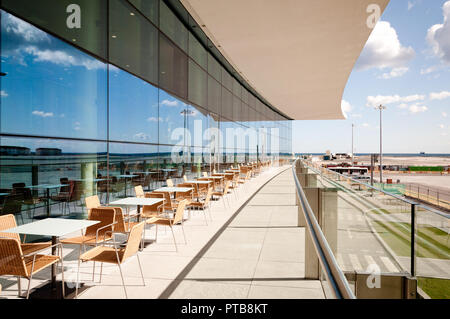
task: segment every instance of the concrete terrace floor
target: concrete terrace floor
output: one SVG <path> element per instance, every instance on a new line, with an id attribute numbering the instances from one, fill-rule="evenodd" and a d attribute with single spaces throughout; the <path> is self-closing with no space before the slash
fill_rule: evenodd
<path id="1" fill-rule="evenodd" d="M 212 220 L 206 225 L 202 211 L 186 212 L 184 226 L 188 244 L 184 244 L 180 226 L 175 227 L 175 235 L 179 244 L 176 252 L 170 230 L 160 226 L 158 233 L 158 242 L 149 244 L 139 255 L 142 265 L 146 285 L 143 286 L 136 258 L 130 258 L 122 267 L 129 298 L 178 298 L 182 299 L 215 298 L 237 299 L 246 298 L 296 298 L 300 299 L 325 298 L 319 280 L 304 280 L 304 228 L 297 227 L 297 208 L 295 202 L 295 186 L 290 166 L 270 168 L 237 189 L 236 194 L 229 194 L 228 199 L 213 202 L 211 209 Z M 99 282 L 99 268 L 97 264 L 95 282 L 92 282 L 92 263 L 84 263 L 81 269 L 81 281 L 91 287 L 79 295 L 79 299 L 125 298 L 117 265 L 104 264 L 102 283 Z M 78 248 L 65 245 L 65 277 L 68 282 L 76 280 Z M 14 284 L 5 289 L 0 297 L 14 298 L 17 294 L 17 285 Z M 41 283 L 48 282 L 49 274 L 44 271 L 36 277 L 35 286 Z M 153 227 L 147 227 L 146 240 L 155 239 L 155 231 Z"/>

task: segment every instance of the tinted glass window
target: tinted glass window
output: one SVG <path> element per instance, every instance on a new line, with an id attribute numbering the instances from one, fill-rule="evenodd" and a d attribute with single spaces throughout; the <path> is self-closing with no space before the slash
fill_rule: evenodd
<path id="1" fill-rule="evenodd" d="M 156 25 L 158 25 L 159 0 L 127 0 L 131 3 L 144 15 L 149 19 Z"/>
<path id="2" fill-rule="evenodd" d="M 189 88 L 188 97 L 189 101 L 198 105 L 206 108 L 207 104 L 207 76 L 206 72 L 201 69 L 196 63 L 189 59 L 189 82 L 188 84 Z"/>
<path id="3" fill-rule="evenodd" d="M 217 81 L 221 81 L 221 71 L 222 69 L 220 65 L 212 55 L 208 53 L 208 73 L 214 77 Z"/>
<path id="4" fill-rule="evenodd" d="M 164 91 L 160 90 L 159 97 L 159 115 L 160 119 L 159 126 L 159 144 L 175 144 L 179 143 L 179 133 L 187 126 L 186 119 L 186 115 L 189 109 L 187 104 L 183 101 L 169 94 Z M 178 130 L 174 132 L 177 128 Z"/>
<path id="5" fill-rule="evenodd" d="M 210 76 L 208 76 L 208 110 L 216 114 L 220 114 L 221 108 L 221 86 L 215 79 Z"/>
<path id="6" fill-rule="evenodd" d="M 187 71 L 188 66 L 187 57 L 183 52 L 176 47 L 164 36 L 160 34 L 160 46 L 159 83 L 161 87 L 171 92 L 173 92 L 183 98 L 187 98 Z"/>
<path id="7" fill-rule="evenodd" d="M 47 136 L 106 139 L 107 103 L 107 69 L 105 64 L 95 59 L 91 56 L 64 42 L 1 10 L 1 43 L 2 53 L 1 70 L 8 75 L 1 77 L 1 133 L 11 133 Z"/>
<path id="8" fill-rule="evenodd" d="M 200 43 L 190 32 L 189 35 L 189 56 L 193 59 L 202 67 L 206 70 L 207 68 L 208 62 L 207 53 L 203 46 Z"/>
<path id="9" fill-rule="evenodd" d="M 126 70 L 143 78 L 153 83 L 157 83 L 158 79 L 158 61 L 158 32 L 156 28 L 136 11 L 133 7 L 124 0 L 110 0 L 110 28 L 109 32 L 110 36 L 110 61 Z"/>
<path id="10" fill-rule="evenodd" d="M 1 0 L 2 6 L 16 15 L 38 25 L 42 28 L 55 34 L 70 42 L 87 50 L 105 59 L 107 55 L 107 0 L 42 0 L 38 1 L 20 0 Z M 20 24 L 15 26 L 15 31 L 26 31 L 21 29 Z M 34 33 L 29 33 L 35 41 Z M 78 19 L 76 13 L 79 13 Z"/>
<path id="11" fill-rule="evenodd" d="M 187 52 L 188 42 L 188 32 L 186 28 L 170 9 L 161 1 L 160 10 L 160 29 L 171 39 L 184 51 Z"/>
<path id="12" fill-rule="evenodd" d="M 154 143 L 158 143 L 158 125 L 160 121 L 158 119 L 158 89 L 150 84 L 134 76 L 115 67 L 110 66 L 110 78 L 109 82 L 110 86 L 110 100 L 109 116 L 110 122 L 109 128 L 110 130 L 109 137 L 113 140 L 150 142 Z"/>
<path id="13" fill-rule="evenodd" d="M 225 86 L 229 91 L 233 91 L 233 80 L 230 74 L 226 70 L 222 68 L 222 82 L 223 86 Z"/>
<path id="14" fill-rule="evenodd" d="M 222 88 L 222 102 L 221 115 L 229 120 L 232 119 L 233 113 L 233 97 L 232 93 L 223 87 Z"/>

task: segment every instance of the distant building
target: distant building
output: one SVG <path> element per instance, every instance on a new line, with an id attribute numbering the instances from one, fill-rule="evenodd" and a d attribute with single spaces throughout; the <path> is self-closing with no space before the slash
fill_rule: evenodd
<path id="1" fill-rule="evenodd" d="M 13 156 L 26 155 L 30 155 L 30 153 L 31 153 L 29 148 L 16 146 L 0 146 L 0 155 L 8 155 Z"/>
<path id="2" fill-rule="evenodd" d="M 37 148 L 35 154 L 38 156 L 51 156 L 60 155 L 62 154 L 62 150 L 57 148 Z"/>

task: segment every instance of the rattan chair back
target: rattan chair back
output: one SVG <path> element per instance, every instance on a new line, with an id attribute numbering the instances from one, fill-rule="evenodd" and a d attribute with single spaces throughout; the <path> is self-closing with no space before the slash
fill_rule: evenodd
<path id="1" fill-rule="evenodd" d="M 134 255 L 138 252 L 141 241 L 144 228 L 145 224 L 144 220 L 138 224 L 135 225 L 131 228 L 127 242 L 121 262 L 123 262 L 128 258 Z"/>
<path id="2" fill-rule="evenodd" d="M 0 238 L 0 275 L 8 275 L 25 277 L 29 277 L 26 266 L 25 267 L 25 262 L 22 256 L 22 251 L 20 241 L 16 239 L 12 238 Z"/>

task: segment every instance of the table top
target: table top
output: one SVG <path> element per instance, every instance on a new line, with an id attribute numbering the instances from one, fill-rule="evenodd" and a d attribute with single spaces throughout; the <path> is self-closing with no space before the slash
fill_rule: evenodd
<path id="1" fill-rule="evenodd" d="M 176 169 L 161 169 L 161 171 L 169 172 L 176 171 L 178 170 Z"/>
<path id="2" fill-rule="evenodd" d="M 123 178 L 127 178 L 138 177 L 138 175 L 133 175 L 129 174 L 131 175 L 116 175 L 116 177 Z"/>
<path id="3" fill-rule="evenodd" d="M 10 195 L 10 193 L 0 193 L 0 196 L 5 196 Z"/>
<path id="4" fill-rule="evenodd" d="M 128 197 L 116 201 L 110 202 L 111 206 L 115 205 L 136 206 L 144 206 L 146 205 L 150 206 L 164 201 L 164 199 L 154 198 L 150 198 L 132 197 Z"/>
<path id="5" fill-rule="evenodd" d="M 156 174 L 159 172 L 151 171 L 149 172 L 133 172 L 133 174 Z"/>
<path id="6" fill-rule="evenodd" d="M 72 179 L 75 181 L 85 182 L 83 181 L 92 182 L 96 182 L 105 181 L 107 180 L 103 178 L 97 179 L 99 178 L 93 179 L 84 179 L 81 178 L 77 179 Z"/>
<path id="7" fill-rule="evenodd" d="M 205 177 L 203 178 L 216 179 L 222 179 L 225 177 L 223 176 L 207 176 L 209 177 Z"/>
<path id="8" fill-rule="evenodd" d="M 184 182 L 184 183 L 188 183 L 203 184 L 209 184 L 213 182 L 211 181 L 193 180 L 189 180 Z"/>
<path id="9" fill-rule="evenodd" d="M 69 184 L 41 184 L 39 185 L 26 186 L 26 188 L 46 189 L 58 188 L 62 187 L 69 186 Z"/>
<path id="10" fill-rule="evenodd" d="M 154 190 L 156 192 L 187 192 L 192 190 L 192 188 L 182 187 L 164 187 Z"/>
<path id="11" fill-rule="evenodd" d="M 42 220 L 26 224 L 13 228 L 2 231 L 8 233 L 13 233 L 33 235 L 49 236 L 56 237 L 60 237 L 86 228 L 96 224 L 100 221 L 88 220 L 65 219 L 63 218 L 48 218 Z"/>

